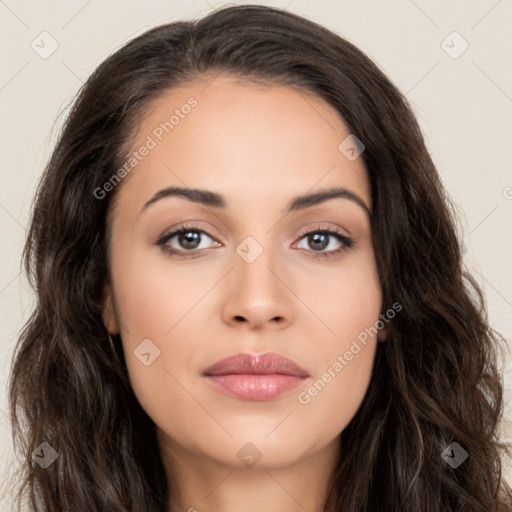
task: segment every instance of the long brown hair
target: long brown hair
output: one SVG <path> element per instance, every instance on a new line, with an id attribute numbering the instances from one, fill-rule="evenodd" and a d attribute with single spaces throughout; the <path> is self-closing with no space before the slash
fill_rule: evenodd
<path id="1" fill-rule="evenodd" d="M 375 511 L 433 511 L 500 512 L 507 509 L 501 494 L 501 459 L 507 447 L 499 442 L 498 427 L 502 412 L 502 384 L 496 360 L 504 339 L 489 326 L 484 298 L 478 284 L 463 266 L 455 208 L 447 197 L 408 102 L 376 65 L 352 44 L 318 24 L 276 8 L 250 5 L 222 8 L 199 20 L 166 24 L 145 32 L 108 57 L 92 74 L 78 94 L 38 188 L 24 253 L 25 267 L 36 293 L 36 307 L 21 333 L 14 358 L 10 386 L 11 411 L 17 448 L 23 459 L 19 497 L 26 496 L 33 511 L 169 511 L 176 493 L 167 484 L 152 422 L 139 405 L 130 386 L 119 335 L 111 348 L 102 317 L 102 292 L 109 279 L 108 246 L 108 215 L 118 187 L 99 198 L 95 195 L 125 162 L 131 139 L 152 100 L 169 89 L 201 77 L 223 73 L 245 80 L 288 86 L 320 96 L 338 112 L 349 129 L 365 144 L 364 158 L 373 197 L 372 237 L 383 295 L 383 312 L 399 301 L 403 310 L 394 318 L 388 339 L 378 346 L 372 380 L 360 409 L 341 435 L 342 450 L 324 509 L 348 512 Z M 59 455 L 47 469 L 34 462 L 32 453 L 46 441 Z M 455 469 L 440 456 L 455 441 L 470 456 Z"/>

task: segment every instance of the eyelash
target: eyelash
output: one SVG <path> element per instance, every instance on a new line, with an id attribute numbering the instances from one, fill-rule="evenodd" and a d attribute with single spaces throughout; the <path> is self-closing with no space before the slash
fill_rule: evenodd
<path id="1" fill-rule="evenodd" d="M 166 252 L 180 257 L 186 259 L 192 259 L 198 257 L 197 253 L 202 250 L 186 251 L 177 250 L 166 245 L 171 239 L 180 234 L 193 231 L 206 235 L 214 240 L 214 238 L 205 231 L 194 225 L 183 225 L 171 232 L 163 234 L 154 244 L 159 246 Z M 319 226 L 311 230 L 302 233 L 299 237 L 300 240 L 308 235 L 319 233 L 326 235 L 334 236 L 343 245 L 339 248 L 334 250 L 322 252 L 314 251 L 310 251 L 316 254 L 312 258 L 318 258 L 331 257 L 351 249 L 355 246 L 354 241 L 349 238 L 334 228 L 327 228 Z"/>

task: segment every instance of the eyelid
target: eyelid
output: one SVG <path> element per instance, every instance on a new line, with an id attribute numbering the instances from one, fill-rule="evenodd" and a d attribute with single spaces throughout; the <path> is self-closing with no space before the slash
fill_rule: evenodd
<path id="1" fill-rule="evenodd" d="M 204 229 L 194 224 L 183 223 L 176 226 L 165 231 L 158 239 L 155 243 L 155 245 L 165 244 L 169 239 L 183 232 L 191 231 L 195 231 L 205 235 L 215 241 L 219 243 L 214 236 Z"/>
<path id="2" fill-rule="evenodd" d="M 350 235 L 348 231 L 344 228 L 341 228 L 338 226 L 331 226 L 324 222 L 319 222 L 311 226 L 303 229 L 298 236 L 300 238 L 312 232 L 329 232 L 338 234 L 343 237 L 349 239 Z M 342 229 L 346 232 L 346 234 L 341 232 Z"/>

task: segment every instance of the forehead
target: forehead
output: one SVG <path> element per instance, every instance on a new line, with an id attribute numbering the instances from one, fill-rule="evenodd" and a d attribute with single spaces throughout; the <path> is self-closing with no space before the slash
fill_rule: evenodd
<path id="1" fill-rule="evenodd" d="M 287 198 L 320 188 L 343 186 L 357 193 L 369 207 L 371 194 L 362 157 L 350 161 L 338 147 L 350 134 L 337 111 L 320 97 L 285 86 L 239 83 L 227 75 L 193 82 L 165 91 L 150 104 L 133 138 L 127 160 L 131 158 L 134 165 L 123 180 L 121 196 L 138 206 L 142 205 L 159 189 L 172 185 L 221 190 L 224 196 L 239 200 L 239 205 L 246 204 L 248 198 L 275 198 L 281 202 Z"/>

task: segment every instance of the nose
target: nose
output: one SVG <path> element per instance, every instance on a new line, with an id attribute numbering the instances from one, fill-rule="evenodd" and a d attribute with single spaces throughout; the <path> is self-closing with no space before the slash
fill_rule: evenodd
<path id="1" fill-rule="evenodd" d="M 222 312 L 224 321 L 233 325 L 246 324 L 250 330 L 273 329 L 283 329 L 293 321 L 293 300 L 294 296 L 285 274 L 276 263 L 269 250 L 263 252 L 256 260 L 249 263 L 236 254 L 234 258 L 234 269 L 230 272 L 225 284 L 226 288 L 225 299 Z"/>

